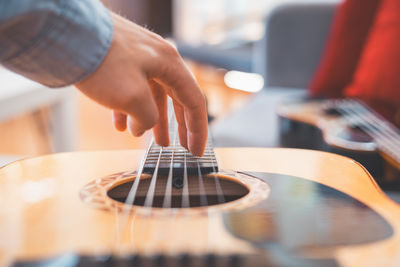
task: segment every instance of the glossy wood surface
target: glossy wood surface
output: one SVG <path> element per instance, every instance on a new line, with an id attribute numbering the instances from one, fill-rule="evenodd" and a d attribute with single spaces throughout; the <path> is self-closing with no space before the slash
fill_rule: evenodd
<path id="1" fill-rule="evenodd" d="M 400 177 L 400 156 L 398 146 L 400 138 L 399 131 L 394 120 L 387 120 L 383 114 L 388 113 L 382 106 L 372 105 L 350 99 L 339 99 L 335 100 L 323 99 L 308 99 L 282 103 L 276 111 L 280 118 L 280 134 L 281 147 L 305 148 L 332 152 L 350 157 L 362 163 L 382 187 L 389 190 L 397 190 Z"/>
<path id="2" fill-rule="evenodd" d="M 224 227 L 221 214 L 215 213 L 199 216 L 178 215 L 173 218 L 166 217 L 142 216 L 131 217 L 127 219 L 119 213 L 99 210 L 83 203 L 79 197 L 79 192 L 85 184 L 95 179 L 115 173 L 136 169 L 143 151 L 115 151 L 68 153 L 29 159 L 17 162 L 0 169 L 0 263 L 5 264 L 20 259 L 48 257 L 69 251 L 91 254 L 99 254 L 112 251 L 114 253 L 176 253 L 183 251 L 194 253 L 206 253 L 210 251 L 217 253 L 248 253 L 256 251 L 250 244 L 231 235 Z M 377 242 L 351 246 L 338 247 L 334 252 L 335 261 L 344 266 L 397 266 L 400 261 L 400 207 L 385 196 L 365 170 L 358 164 L 347 158 L 322 152 L 288 149 L 221 148 L 215 150 L 220 169 L 240 171 L 276 173 L 294 176 L 326 185 L 349 195 L 372 208 L 390 223 L 393 229 L 393 235 L 387 239 Z"/>
<path id="3" fill-rule="evenodd" d="M 343 149 L 362 153 L 369 152 L 379 152 L 398 168 L 400 164 L 396 150 L 390 151 L 390 149 L 397 146 L 398 139 L 400 138 L 398 134 L 399 130 L 394 125 L 394 120 L 386 120 L 380 113 L 380 109 L 375 110 L 363 102 L 350 99 L 330 100 L 306 100 L 284 103 L 280 105 L 277 111 L 278 115 L 287 119 L 318 127 L 322 132 L 324 141 L 331 146 Z M 360 129 L 350 129 L 355 125 Z M 333 114 L 328 113 L 330 108 Z M 357 120 L 354 119 L 356 114 Z"/>

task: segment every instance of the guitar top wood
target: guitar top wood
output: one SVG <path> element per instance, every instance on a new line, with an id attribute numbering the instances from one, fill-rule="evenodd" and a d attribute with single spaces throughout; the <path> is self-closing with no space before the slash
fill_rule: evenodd
<path id="1" fill-rule="evenodd" d="M 218 255 L 265 255 L 274 253 L 272 243 L 298 258 L 317 260 L 327 258 L 342 266 L 398 266 L 400 261 L 400 208 L 383 193 L 365 169 L 359 164 L 348 158 L 328 153 L 297 149 L 225 148 L 220 148 L 215 150 L 219 170 L 228 170 L 227 174 L 236 173 L 230 179 L 248 188 L 250 192 L 244 197 L 225 204 L 185 209 L 171 209 L 158 213 L 136 212 L 140 207 L 128 208 L 129 212 L 105 207 L 118 207 L 117 202 L 104 195 L 104 199 L 89 198 L 83 199 L 80 193 L 89 184 L 105 183 L 104 188 L 113 183 L 119 174 L 137 170 L 143 152 L 139 150 L 67 153 L 51 155 L 19 161 L 0 169 L 0 264 L 6 265 L 21 261 L 41 260 L 72 252 L 83 255 L 100 255 L 110 253 L 117 255 L 135 254 L 144 255 L 160 254 L 167 255 L 187 254 L 196 255 L 207 255 L 211 253 Z M 350 229 L 356 233 L 358 228 L 372 238 L 367 242 L 355 242 L 369 238 L 343 231 Z M 257 220 L 259 214 L 267 214 L 267 218 L 275 218 L 274 224 L 266 219 Z M 262 227 L 243 227 L 258 221 Z M 235 224 L 244 219 L 243 224 Z"/>

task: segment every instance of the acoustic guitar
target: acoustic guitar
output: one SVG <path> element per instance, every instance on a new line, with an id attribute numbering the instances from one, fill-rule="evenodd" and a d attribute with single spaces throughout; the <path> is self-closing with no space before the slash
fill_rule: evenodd
<path id="1" fill-rule="evenodd" d="M 229 266 L 400 266 L 400 207 L 386 197 L 365 169 L 354 160 L 329 153 L 297 149 L 251 148 L 212 148 L 209 143 L 203 158 L 193 157 L 174 141 L 172 147 L 162 148 L 153 143 L 145 150 L 62 153 L 21 160 L 3 167 L 0 171 L 0 264 L 4 266 Z"/>
<path id="2" fill-rule="evenodd" d="M 366 102 L 358 99 L 304 99 L 282 103 L 277 110 L 280 120 L 281 145 L 285 147 L 292 147 L 316 149 L 340 154 L 351 157 L 364 165 L 378 182 L 382 186 L 389 189 L 400 189 L 400 175 L 399 171 L 400 165 L 400 131 L 398 127 L 400 123 L 400 108 L 389 104 L 376 101 L 370 101 Z"/>

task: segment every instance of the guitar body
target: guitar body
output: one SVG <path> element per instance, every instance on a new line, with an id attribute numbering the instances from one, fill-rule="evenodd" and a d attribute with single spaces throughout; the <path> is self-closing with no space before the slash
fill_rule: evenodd
<path id="1" fill-rule="evenodd" d="M 130 151 L 83 152 L 57 154 L 23 160 L 10 164 L 0 170 L 0 265 L 31 266 L 38 263 L 52 263 L 56 266 L 250 266 L 278 265 L 283 266 L 397 266 L 400 261 L 400 207 L 385 196 L 365 169 L 351 159 L 329 153 L 294 149 L 219 148 L 214 150 L 219 163 L 221 188 L 228 199 L 230 195 L 241 194 L 239 198 L 223 204 L 198 207 L 174 208 L 127 206 L 109 196 L 110 190 L 134 179 L 143 152 L 138 150 Z M 204 186 L 208 191 L 208 179 L 216 179 L 213 173 L 204 177 Z M 173 188 L 172 195 L 181 190 Z M 241 186 L 232 188 L 232 183 Z"/>
<path id="2" fill-rule="evenodd" d="M 375 141 L 362 127 L 359 127 L 360 122 L 352 123 L 345 119 L 345 115 L 340 113 L 335 106 L 341 104 L 341 100 L 337 100 L 337 105 L 333 100 L 317 99 L 307 99 L 303 100 L 282 103 L 279 107 L 277 111 L 280 123 L 280 144 L 284 147 L 303 148 L 320 150 L 340 154 L 352 158 L 364 165 L 372 175 L 383 188 L 393 190 L 400 189 L 399 185 L 400 177 L 400 164 L 398 158 L 393 158 L 390 154 L 380 150 Z M 390 127 L 399 135 L 395 138 L 400 138 L 399 132 L 396 126 L 382 117 L 378 118 L 383 120 L 380 122 L 373 122 L 375 128 L 382 124 L 391 124 Z M 395 145 L 398 146 L 398 140 Z"/>

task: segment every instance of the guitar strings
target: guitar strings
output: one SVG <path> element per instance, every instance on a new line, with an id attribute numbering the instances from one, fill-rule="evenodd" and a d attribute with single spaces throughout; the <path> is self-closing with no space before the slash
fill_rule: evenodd
<path id="1" fill-rule="evenodd" d="M 169 169 L 163 202 L 162 206 L 166 208 L 171 207 L 172 197 L 172 182 L 174 165 L 176 145 L 177 127 L 174 119 L 172 122 L 173 116 L 173 112 L 169 115 L 170 126 L 174 124 L 173 131 L 174 135 L 173 140 L 173 148 L 171 154 Z M 125 201 L 125 209 L 129 209 L 129 206 L 134 204 L 139 186 L 143 169 L 154 142 L 154 138 L 152 138 L 149 147 L 146 151 L 138 170 L 136 178 L 132 184 L 131 188 Z M 159 167 L 162 160 L 163 152 L 162 146 L 159 151 L 155 168 L 148 190 L 145 197 L 144 206 L 149 208 L 153 205 L 156 188 Z M 190 207 L 189 192 L 187 169 L 187 156 L 184 152 L 184 167 L 182 199 L 182 203 L 181 207 Z M 214 164 L 216 161 L 215 157 L 208 155 L 213 171 L 214 177 L 216 194 L 218 199 L 218 203 L 223 203 L 225 199 L 220 182 L 215 174 L 216 168 Z M 203 207 L 207 205 L 207 195 L 205 191 L 203 176 L 202 177 L 199 159 L 196 159 L 199 177 L 200 203 Z"/>
<path id="2" fill-rule="evenodd" d="M 172 137 L 172 142 L 171 157 L 165 191 L 163 203 L 163 208 L 172 208 L 172 185 L 173 175 L 174 159 L 176 147 L 177 139 L 177 123 L 174 117 L 175 116 L 171 116 L 170 128 L 173 128 L 172 135 L 170 134 Z M 162 241 L 168 240 L 168 233 L 174 230 L 176 215 L 176 210 L 175 208 L 171 210 L 171 215 L 169 218 L 167 226 L 168 230 L 164 229 L 159 229 L 156 241 L 161 241 L 160 247 L 164 252 L 164 254 L 173 254 L 173 247 L 167 245 L 166 248 L 162 245 Z"/>
<path id="3" fill-rule="evenodd" d="M 397 150 L 393 150 L 393 143 L 388 140 L 393 140 L 396 144 L 399 144 L 399 135 L 392 129 L 387 125 L 383 119 L 374 118 L 373 113 L 357 101 L 352 100 L 354 101 L 345 103 L 344 107 L 343 112 L 347 112 L 348 116 L 356 122 L 362 123 L 358 126 L 368 133 L 373 137 L 375 141 L 384 146 L 383 148 L 388 150 L 392 150 L 393 154 Z M 381 127 L 386 126 L 383 130 L 387 130 L 385 131 L 379 130 L 374 123 Z M 359 113 L 361 110 L 363 113 Z M 373 123 L 371 120 L 373 118 Z M 391 132 L 390 134 L 389 129 Z"/>
<path id="4" fill-rule="evenodd" d="M 217 164 L 216 158 L 211 157 L 211 163 L 213 171 L 213 176 L 214 178 L 217 195 L 217 199 L 219 204 L 225 202 L 225 197 L 221 186 L 220 183 L 219 179 L 217 177 L 216 173 L 216 169 L 215 167 Z"/>
<path id="5" fill-rule="evenodd" d="M 154 170 L 151 180 L 150 185 L 146 194 L 145 202 L 144 203 L 144 208 L 145 206 L 148 214 L 151 209 L 153 204 L 154 198 L 155 189 L 157 180 L 159 167 L 161 156 L 163 151 L 163 147 L 160 147 L 157 163 Z"/>
<path id="6" fill-rule="evenodd" d="M 122 239 L 121 238 L 121 230 L 124 230 L 127 226 L 130 214 L 130 205 L 127 205 L 128 202 L 133 204 L 138 186 L 139 181 L 138 177 L 140 177 L 143 171 L 145 158 L 146 158 L 149 152 L 152 142 L 152 138 L 147 148 L 144 153 L 141 161 L 139 165 L 136 178 L 131 188 L 125 201 L 122 210 L 123 215 L 120 221 L 120 212 L 117 206 L 114 207 L 115 217 L 115 251 L 119 251 L 119 248 L 121 248 Z M 135 170 L 129 170 L 118 175 L 115 179 L 115 182 L 122 178 L 126 177 L 126 175 L 132 174 Z M 130 228 L 132 243 L 133 241 L 132 235 L 133 231 L 133 223 L 137 214 L 133 213 L 132 224 Z"/>
<path id="7" fill-rule="evenodd" d="M 216 234 L 212 231 L 214 229 L 213 226 L 212 222 L 213 216 L 211 212 L 211 209 L 207 209 L 207 248 L 208 252 L 216 253 L 215 252 L 213 248 Z M 208 206 L 208 203 L 206 191 L 204 186 L 204 182 L 203 177 L 201 172 L 200 163 L 199 159 L 197 159 L 198 174 L 199 182 L 200 204 L 202 206 Z M 224 198 L 221 187 L 220 185 L 219 180 L 215 174 L 216 170 L 214 165 L 212 165 L 213 170 L 213 174 L 215 182 L 215 188 L 217 195 L 218 203 L 222 203 L 224 202 Z"/>
<path id="8" fill-rule="evenodd" d="M 337 106 L 342 113 L 350 124 L 354 124 L 359 123 L 358 125 L 362 130 L 371 135 L 375 142 L 377 146 L 385 152 L 389 154 L 392 158 L 398 162 L 400 162 L 399 156 L 396 152 L 400 150 L 396 144 L 393 148 L 394 144 L 387 139 L 398 141 L 398 137 L 391 134 L 387 132 L 383 132 L 377 129 L 376 127 L 370 119 L 370 118 L 363 116 L 356 110 L 361 110 L 365 113 L 370 111 L 362 106 L 362 104 L 354 100 L 348 101 L 340 103 Z M 374 118 L 374 122 L 379 124 L 379 126 L 383 126 L 384 122 Z M 397 133 L 392 130 L 395 134 Z"/>
<path id="9" fill-rule="evenodd" d="M 172 146 L 171 159 L 168 176 L 167 181 L 163 203 L 163 208 L 171 208 L 172 196 L 172 185 L 173 171 L 174 157 L 176 144 L 177 138 L 177 124 L 175 120 L 174 119 L 172 120 L 173 124 L 173 139 Z"/>
<path id="10" fill-rule="evenodd" d="M 138 169 L 136 177 L 130 189 L 123 208 L 124 214 L 128 214 L 124 218 L 126 223 L 122 223 L 122 225 L 126 225 L 129 217 L 129 212 L 127 212 L 135 202 L 138 193 L 140 180 L 149 155 L 154 152 L 151 149 L 154 142 L 154 136 L 151 140 L 149 145 L 143 156 Z M 160 147 L 157 159 L 157 163 L 145 198 L 144 205 L 147 209 L 147 214 L 150 214 L 152 209 L 156 187 L 159 167 L 163 152 L 163 147 Z M 165 194 L 164 198 L 163 207 L 170 208 L 171 206 L 172 192 L 172 182 L 174 162 L 174 157 L 177 133 L 177 128 L 174 120 L 174 127 L 172 127 L 174 135 L 173 140 L 173 147 L 167 183 L 165 190 Z M 182 192 L 182 207 L 190 207 L 189 188 L 189 181 L 187 173 L 187 152 L 184 153 L 184 184 Z M 199 159 L 196 159 L 198 168 L 199 182 L 200 200 L 201 206 L 207 206 L 207 195 L 205 191 L 204 182 Z M 218 178 L 214 175 L 217 194 L 220 203 L 224 197 Z M 130 238 L 134 246 L 134 218 L 130 228 Z M 217 162 L 215 158 L 211 157 L 212 163 Z M 176 212 L 172 211 L 173 219 L 176 215 Z M 214 173 L 216 170 L 214 164 L 212 167 Z M 137 214 L 133 211 L 134 217 Z M 123 241 L 119 237 L 120 242 Z"/>
<path id="11" fill-rule="evenodd" d="M 184 153 L 184 160 L 183 179 L 183 183 L 182 198 L 182 202 L 181 207 L 184 208 L 188 208 L 190 207 L 189 192 L 188 178 L 187 171 L 187 162 L 186 153 Z"/>
<path id="12" fill-rule="evenodd" d="M 366 120 L 372 120 L 371 124 L 372 126 L 373 122 L 380 124 L 379 126 L 385 130 L 387 130 L 381 133 L 386 134 L 387 134 L 390 139 L 399 144 L 400 144 L 400 138 L 399 133 L 394 130 L 393 127 L 391 127 L 389 123 L 385 121 L 385 119 L 375 112 L 369 109 L 368 108 L 357 101 L 353 101 L 356 106 L 355 108 L 357 108 L 365 113 L 366 113 Z"/>
<path id="13" fill-rule="evenodd" d="M 158 172 L 162 155 L 163 153 L 164 148 L 160 147 L 159 153 L 156 165 L 153 174 L 152 178 L 148 191 L 147 191 L 145 200 L 144 205 L 146 208 L 147 214 L 151 214 L 154 199 L 157 180 L 158 176 Z M 167 109 L 168 115 L 168 124 L 171 129 L 171 124 L 173 124 L 173 120 L 175 120 L 175 117 L 173 116 L 174 112 L 170 112 L 172 111 L 172 103 L 169 97 L 168 100 L 168 111 Z M 172 172 L 170 168 L 171 176 L 171 181 L 172 179 Z M 174 137 L 175 135 L 175 127 L 173 127 L 174 131 Z M 170 174 L 168 177 L 169 178 Z"/>
<path id="14" fill-rule="evenodd" d="M 152 137 L 150 141 L 150 143 L 145 153 L 140 162 L 136 177 L 131 187 L 127 197 L 125 201 L 123 211 L 127 213 L 129 213 L 129 211 L 131 207 L 134 203 L 139 185 L 144 168 L 146 159 L 150 151 L 152 144 L 154 141 L 154 137 Z"/>
<path id="15" fill-rule="evenodd" d="M 203 206 L 208 206 L 208 204 L 207 197 L 205 192 L 204 185 L 203 177 L 201 171 L 199 160 L 197 158 L 198 179 L 199 193 L 200 201 L 200 205 Z"/>
<path id="16" fill-rule="evenodd" d="M 380 132 L 373 128 L 375 127 L 370 127 L 366 125 L 360 124 L 359 125 L 359 127 L 373 138 L 374 143 L 376 144 L 378 148 L 388 154 L 394 159 L 398 161 L 397 157 L 398 158 L 393 150 L 390 146 L 394 144 L 387 141 L 386 140 L 386 136 L 379 133 Z M 355 117 L 358 115 L 355 113 L 350 112 L 352 111 L 346 111 L 349 116 L 348 120 L 350 123 L 367 123 L 369 122 L 364 120 L 360 117 Z"/>
<path id="17" fill-rule="evenodd" d="M 153 210 L 153 205 L 156 189 L 158 175 L 161 158 L 164 152 L 164 148 L 160 146 L 156 165 L 154 170 L 148 190 L 146 193 L 145 198 L 144 204 L 145 210 L 145 215 L 150 216 Z M 150 235 L 148 242 L 149 246 L 146 248 L 150 250 L 150 240 L 156 242 L 165 239 L 164 234 L 166 233 L 163 231 L 157 233 L 151 230 Z M 174 124 L 173 129 L 173 145 L 176 141 L 176 132 L 177 130 L 175 125 L 175 121 L 170 111 L 171 103 L 169 99 L 168 111 L 169 115 L 168 124 L 171 128 L 171 124 Z M 167 183 L 172 185 L 172 169 L 170 169 Z M 167 184 L 166 193 L 166 197 L 169 193 L 170 197 L 172 188 L 170 186 L 169 190 Z M 165 197 L 163 205 L 170 206 L 170 199 L 169 204 L 165 202 Z M 144 159 L 144 165 L 148 156 L 149 155 L 145 155 Z M 153 139 L 150 145 L 154 143 Z M 134 236 L 132 233 L 132 241 Z M 174 212 L 172 213 L 173 217 L 174 217 Z M 172 153 L 172 160 L 173 158 L 173 152 Z M 133 224 L 131 228 L 133 229 Z"/>
<path id="18" fill-rule="evenodd" d="M 122 212 L 125 215 L 121 221 L 122 222 L 118 222 L 118 228 L 125 229 L 132 211 L 133 215 L 130 228 L 130 234 L 131 240 L 133 243 L 134 236 L 133 231 L 134 233 L 134 221 L 136 217 L 136 213 L 131 208 L 134 204 L 139 186 L 140 181 L 142 176 L 146 160 L 147 159 L 151 149 L 154 142 L 154 137 L 152 136 L 145 152 L 141 159 L 136 175 L 136 177 L 134 180 L 123 205 Z M 117 179 L 123 176 L 128 173 L 132 173 L 132 171 L 128 171 L 118 176 Z M 117 235 L 119 237 L 119 230 Z M 117 239 L 117 243 L 119 243 L 118 241 Z"/>
<path id="19" fill-rule="evenodd" d="M 399 145 L 395 144 L 388 139 L 387 135 L 382 134 L 373 127 L 364 126 L 360 126 L 360 128 L 361 128 L 373 137 L 375 145 L 376 144 L 378 148 L 378 149 L 386 153 L 386 154 L 390 155 L 391 158 L 397 162 L 400 162 L 400 158 L 398 153 L 399 149 Z"/>
<path id="20" fill-rule="evenodd" d="M 359 114 L 357 110 L 353 110 L 353 103 L 349 102 L 346 99 L 346 102 L 342 101 L 337 103 L 337 107 L 341 113 L 345 116 L 345 120 L 351 125 L 357 126 L 359 127 L 368 134 L 376 141 L 377 137 L 379 134 L 378 130 L 373 125 L 371 128 L 370 124 L 371 122 L 366 119 L 365 120 L 365 116 L 361 116 L 364 114 Z"/>
<path id="21" fill-rule="evenodd" d="M 372 110 L 363 105 L 362 102 L 354 100 L 348 100 L 342 104 L 346 107 L 344 108 L 348 108 L 350 112 L 356 113 L 358 113 L 354 115 L 359 115 L 372 127 L 374 123 L 378 123 L 381 128 L 385 130 L 387 130 L 382 134 L 387 134 L 389 136 L 386 136 L 394 141 L 399 142 L 400 142 L 399 135 L 389 124 L 387 121 L 378 114 Z"/>
<path id="22" fill-rule="evenodd" d="M 177 138 L 177 123 L 171 113 L 169 120 L 170 129 L 173 129 L 173 139 L 167 181 L 165 187 L 165 192 L 162 205 L 163 208 L 171 208 L 172 204 L 172 185 Z M 160 146 L 156 164 L 145 198 L 144 204 L 146 215 L 150 215 L 153 209 L 152 209 L 156 192 L 160 192 L 157 188 L 157 180 L 161 161 L 165 152 L 169 151 Z M 154 142 L 154 138 L 152 138 L 150 145 L 143 158 L 138 171 L 137 179 L 135 179 L 125 202 L 125 207 L 128 208 L 126 204 L 132 205 L 134 204 L 139 186 L 141 175 L 148 158 L 149 154 L 154 153 L 151 149 Z M 184 160 L 183 165 L 183 182 L 182 199 L 181 208 L 190 207 L 190 198 L 187 159 L 188 152 L 184 150 L 183 157 Z M 206 190 L 210 190 L 210 185 L 205 185 L 200 163 L 200 158 L 195 158 L 193 161 L 197 162 L 198 176 L 198 186 L 200 202 L 200 206 L 207 207 L 208 205 L 207 194 Z M 207 154 L 212 167 L 215 184 L 215 190 L 219 204 L 225 202 L 225 197 L 222 191 L 222 187 L 218 178 L 215 174 L 216 172 L 216 158 Z M 209 248 L 213 235 L 210 230 L 211 222 L 210 210 L 207 210 L 208 218 L 208 242 Z M 156 239 L 157 242 L 165 239 L 165 235 L 157 235 L 157 239 L 154 235 L 154 231 L 151 239 Z M 176 216 L 176 209 L 173 208 L 170 219 L 174 220 Z M 132 220 L 131 231 L 131 239 L 133 242 L 134 232 L 133 222 Z"/>
<path id="23" fill-rule="evenodd" d="M 205 192 L 203 180 L 203 177 L 201 171 L 199 159 L 197 159 L 198 176 L 199 190 L 200 204 L 203 208 L 204 207 L 208 206 L 207 196 Z M 210 209 L 207 209 L 207 243 L 208 251 L 211 251 L 212 235 L 211 236 L 210 226 L 212 225 L 211 222 L 211 218 Z"/>

